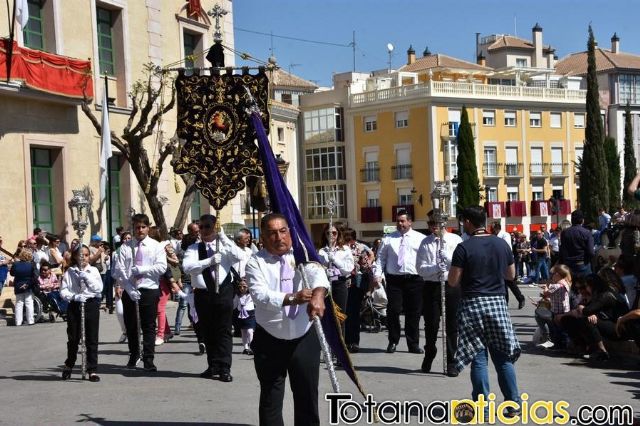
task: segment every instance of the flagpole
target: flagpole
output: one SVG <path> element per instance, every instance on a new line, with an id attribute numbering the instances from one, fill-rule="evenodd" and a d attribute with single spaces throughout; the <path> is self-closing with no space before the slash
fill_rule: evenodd
<path id="1" fill-rule="evenodd" d="M 106 196 L 105 204 L 107 221 L 107 236 L 106 240 L 110 243 L 113 235 L 112 224 L 112 215 L 111 208 L 112 198 L 110 182 L 111 182 L 111 177 L 110 158 L 106 160 Z M 106 100 L 105 107 L 106 110 L 101 113 L 109 115 L 109 103 L 108 80 L 108 76 L 105 71 L 104 78 L 104 87 Z M 101 150 L 101 156 L 102 154 L 102 148 Z"/>

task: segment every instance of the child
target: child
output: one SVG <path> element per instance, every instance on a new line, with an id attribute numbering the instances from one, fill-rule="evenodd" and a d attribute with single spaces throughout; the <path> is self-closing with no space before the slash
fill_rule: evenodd
<path id="1" fill-rule="evenodd" d="M 537 347 L 547 349 L 554 347 L 554 343 L 550 340 L 550 334 L 557 340 L 562 337 L 557 325 L 553 322 L 553 316 L 566 313 L 570 311 L 569 294 L 571 287 L 571 273 L 569 268 L 564 265 L 557 265 L 552 268 L 551 273 L 552 284 L 539 286 L 541 287 L 543 300 L 548 299 L 550 305 L 548 310 L 553 314 L 551 319 L 542 315 L 541 308 L 536 310 L 535 319 L 542 332 L 542 343 L 538 344 Z"/>
<path id="2" fill-rule="evenodd" d="M 253 355 L 253 351 L 249 348 L 253 338 L 253 334 L 256 324 L 254 306 L 251 296 L 248 290 L 248 286 L 244 278 L 238 284 L 236 294 L 234 298 L 234 315 L 237 319 L 238 324 L 241 329 L 242 341 L 244 349 L 242 353 L 246 355 Z"/>

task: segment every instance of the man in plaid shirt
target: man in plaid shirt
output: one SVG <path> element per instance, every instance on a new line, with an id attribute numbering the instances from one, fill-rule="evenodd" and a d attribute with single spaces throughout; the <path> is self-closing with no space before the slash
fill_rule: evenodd
<path id="1" fill-rule="evenodd" d="M 521 352 L 507 309 L 505 298 L 505 280 L 512 280 L 516 277 L 512 250 L 500 239 L 485 230 L 486 216 L 484 209 L 478 206 L 465 208 L 462 213 L 464 231 L 472 237 L 457 246 L 453 254 L 452 263 L 448 278 L 449 285 L 453 287 L 461 286 L 462 301 L 458 311 L 458 324 L 459 336 L 456 354 L 456 368 L 460 371 L 471 362 L 472 399 L 477 401 L 480 394 L 484 395 L 486 401 L 490 392 L 488 372 L 488 356 L 490 355 L 498 374 L 498 381 L 505 400 L 515 402 L 518 408 L 508 407 L 503 415 L 512 417 L 520 414 L 520 395 L 518 390 L 514 365 Z M 485 408 L 485 419 L 489 409 Z"/>

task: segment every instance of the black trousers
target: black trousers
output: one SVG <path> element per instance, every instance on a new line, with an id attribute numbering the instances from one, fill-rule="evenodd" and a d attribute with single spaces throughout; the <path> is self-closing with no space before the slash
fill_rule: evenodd
<path id="1" fill-rule="evenodd" d="M 516 282 L 514 281 L 509 281 L 505 280 L 505 284 L 507 288 L 505 292 L 505 298 L 508 306 L 509 298 L 509 289 L 513 293 L 517 300 L 519 301 L 524 299 L 524 297 Z"/>
<path id="2" fill-rule="evenodd" d="M 286 378 L 288 373 L 294 403 L 294 426 L 319 425 L 318 394 L 320 351 L 320 345 L 315 331 L 313 327 L 302 337 L 292 340 L 277 339 L 258 325 L 255 332 L 251 347 L 254 353 L 254 365 L 260 383 L 259 424 L 263 426 L 284 426 L 282 412 Z"/>
<path id="3" fill-rule="evenodd" d="M 360 340 L 360 311 L 366 288 L 368 288 L 368 279 L 366 275 L 362 275 L 362 281 L 359 287 L 356 284 L 356 280 L 352 278 L 352 284 L 348 289 L 347 307 L 346 310 L 347 318 L 345 324 L 345 342 L 347 345 L 354 344 L 359 344 Z"/>
<path id="4" fill-rule="evenodd" d="M 335 281 L 331 281 L 331 293 L 333 300 L 340 309 L 342 313 L 346 313 L 347 308 L 348 292 L 348 287 L 351 281 L 351 278 L 346 279 L 342 279 Z M 345 322 L 341 323 L 341 328 L 342 336 L 345 337 Z"/>
<path id="5" fill-rule="evenodd" d="M 419 348 L 419 322 L 422 311 L 422 289 L 424 282 L 419 275 L 396 275 L 386 274 L 388 303 L 387 310 L 387 327 L 389 332 L 388 337 L 389 343 L 398 344 L 400 337 L 400 313 L 404 311 L 405 319 L 405 334 L 408 348 Z"/>
<path id="6" fill-rule="evenodd" d="M 107 270 L 106 274 L 100 274 L 103 282 L 103 287 L 102 296 L 105 300 L 106 307 L 109 309 L 113 309 L 114 307 L 113 279 L 111 276 L 111 272 Z"/>
<path id="7" fill-rule="evenodd" d="M 231 367 L 232 359 L 232 331 L 233 299 L 233 285 L 230 284 L 220 285 L 218 294 L 210 294 L 209 290 L 198 289 L 194 289 L 194 298 L 195 306 L 198 317 L 199 330 L 204 340 L 207 354 L 207 362 L 209 367 L 216 372 L 229 372 Z"/>
<path id="8" fill-rule="evenodd" d="M 153 361 L 155 350 L 157 307 L 159 299 L 159 289 L 139 289 L 141 296 L 138 302 L 143 341 L 143 350 L 142 357 L 143 361 Z M 123 291 L 122 301 L 123 303 L 123 314 L 124 318 L 130 355 L 140 356 L 139 350 L 138 329 L 136 310 L 136 302 L 131 299 L 126 291 Z"/>
<path id="9" fill-rule="evenodd" d="M 436 342 L 440 325 L 442 304 L 441 301 L 441 282 L 426 281 L 423 288 L 423 312 L 425 327 L 425 357 L 434 358 L 437 352 Z M 446 343 L 447 349 L 447 363 L 450 364 L 455 362 L 454 356 L 457 348 L 457 312 L 461 297 L 461 291 L 459 287 L 454 288 L 445 284 L 446 327 L 447 339 Z"/>
<path id="10" fill-rule="evenodd" d="M 96 372 L 98 360 L 98 342 L 99 330 L 100 298 L 93 298 L 85 301 L 85 335 L 87 372 L 90 373 Z M 67 334 L 68 338 L 67 347 L 67 358 L 64 364 L 68 367 L 73 367 L 77 360 L 78 348 L 81 335 L 81 304 L 78 302 L 70 302 L 68 306 L 67 315 Z"/>
<path id="11" fill-rule="evenodd" d="M 607 320 L 598 319 L 597 324 L 595 325 L 591 324 L 586 317 L 577 318 L 570 316 L 564 316 L 561 320 L 561 324 L 566 330 L 572 340 L 577 343 L 592 346 L 603 340 L 603 336 L 610 338 L 616 338 L 615 328 L 616 322 Z"/>

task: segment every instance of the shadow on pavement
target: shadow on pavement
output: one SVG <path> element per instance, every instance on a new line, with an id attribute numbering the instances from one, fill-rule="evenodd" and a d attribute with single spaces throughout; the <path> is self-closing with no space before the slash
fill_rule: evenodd
<path id="1" fill-rule="evenodd" d="M 162 370 L 155 372 L 146 372 L 141 368 L 142 363 L 135 369 L 127 369 L 124 365 L 106 364 L 98 364 L 98 374 L 102 376 L 113 374 L 120 375 L 124 377 L 149 377 L 172 378 L 196 378 L 200 379 L 199 374 Z M 61 380 L 62 365 L 58 366 L 34 371 L 28 371 L 32 374 L 19 374 L 11 376 L 0 376 L 0 380 L 10 380 L 55 381 Z M 79 364 L 74 367 L 70 381 L 80 380 L 81 373 Z M 20 371 L 17 373 L 28 373 Z"/>
<path id="2" fill-rule="evenodd" d="M 419 368 L 411 369 L 389 366 L 356 366 L 356 371 L 364 371 L 376 373 L 402 374 L 408 374 L 412 375 L 416 374 L 423 375 L 423 374 Z M 417 362 L 418 368 L 421 360 Z"/>
<path id="3" fill-rule="evenodd" d="M 251 424 L 241 423 L 232 423 L 224 422 L 226 423 L 210 422 L 174 422 L 142 421 L 120 421 L 110 420 L 99 417 L 94 417 L 88 414 L 81 414 L 82 418 L 77 421 L 78 423 L 83 422 L 90 422 L 104 426 L 130 426 L 137 425 L 135 426 L 159 425 L 168 426 L 172 425 L 181 426 L 194 426 L 205 425 L 222 426 L 226 425 L 241 426 L 252 426 Z"/>

